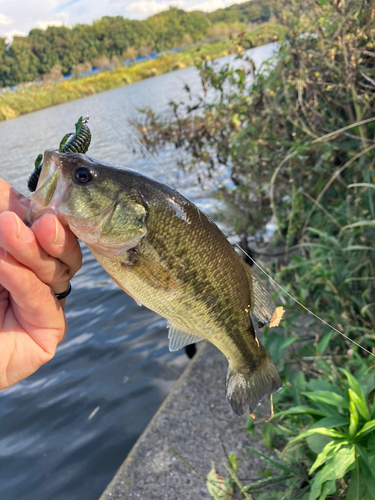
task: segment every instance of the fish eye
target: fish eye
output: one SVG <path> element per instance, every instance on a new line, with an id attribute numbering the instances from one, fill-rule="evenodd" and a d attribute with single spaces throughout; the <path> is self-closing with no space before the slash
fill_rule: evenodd
<path id="1" fill-rule="evenodd" d="M 74 176 L 78 183 L 82 184 L 86 184 L 91 181 L 93 180 L 93 176 L 90 170 L 86 167 L 81 166 L 76 169 Z"/>

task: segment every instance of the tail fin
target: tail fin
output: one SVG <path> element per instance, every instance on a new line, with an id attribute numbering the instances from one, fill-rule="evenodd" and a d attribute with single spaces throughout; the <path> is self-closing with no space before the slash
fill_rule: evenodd
<path id="1" fill-rule="evenodd" d="M 226 393 L 227 399 L 236 415 L 251 414 L 265 396 L 272 394 L 280 389 L 282 384 L 278 371 L 269 353 L 260 345 L 262 361 L 253 369 L 246 369 L 239 371 L 233 370 L 229 364 L 226 382 Z"/>

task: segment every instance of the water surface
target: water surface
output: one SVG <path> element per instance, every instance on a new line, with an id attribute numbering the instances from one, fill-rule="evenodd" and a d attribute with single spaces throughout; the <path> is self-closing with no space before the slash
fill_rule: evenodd
<path id="1" fill-rule="evenodd" d="M 97 499 L 188 363 L 184 352 L 169 353 L 165 320 L 143 307 L 138 307 L 135 302 L 117 287 L 84 247 L 84 266 L 72 281 L 73 290 L 67 301 L 68 332 L 66 339 L 58 348 L 54 359 L 26 380 L 0 393 L 0 500 L 93 500 Z M 61 139 L 73 126 L 79 116 L 89 114 L 93 140 L 89 152 L 90 156 L 112 163 L 134 168 L 174 185 L 206 212 L 214 214 L 216 201 L 209 196 L 209 185 L 204 191 L 194 183 L 194 179 L 181 174 L 176 167 L 176 153 L 173 149 L 158 153 L 158 165 L 148 156 L 140 156 L 137 142 L 117 124 L 102 117 L 107 116 L 125 124 L 136 115 L 137 109 L 150 105 L 156 112 L 167 112 L 169 100 L 187 100 L 183 87 L 188 82 L 193 94 L 201 94 L 199 75 L 195 68 L 188 68 L 134 84 L 29 114 L 0 124 L 0 150 L 2 154 L 0 176 L 24 193 L 37 154 L 48 148 L 57 147 Z M 271 55 L 273 45 L 253 49 L 252 56 L 259 63 Z M 234 58 L 223 58 L 220 62 L 225 62 Z"/>

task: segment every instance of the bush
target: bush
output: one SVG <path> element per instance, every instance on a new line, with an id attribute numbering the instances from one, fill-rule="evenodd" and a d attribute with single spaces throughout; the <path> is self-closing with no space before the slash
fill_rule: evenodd
<path id="1" fill-rule="evenodd" d="M 278 334 L 265 332 L 265 345 L 280 367 L 285 387 L 274 399 L 277 418 L 263 427 L 263 439 L 274 451 L 285 450 L 277 465 L 268 457 L 269 463 L 283 472 L 281 479 L 274 476 L 247 488 L 250 493 L 284 480 L 284 498 L 305 498 L 310 500 L 343 497 L 369 500 L 374 497 L 374 384 L 365 385 L 374 378 L 375 320 L 375 201 L 375 49 L 374 10 L 370 0 L 329 1 L 323 0 L 281 0 L 275 13 L 283 28 L 272 34 L 271 28 L 243 34 L 235 41 L 240 64 L 220 66 L 203 58 L 198 63 L 206 99 L 191 96 L 182 103 L 171 103 L 172 119 L 156 115 L 146 109 L 137 125 L 143 143 L 152 150 L 171 145 L 185 152 L 181 161 L 182 168 L 195 171 L 199 181 L 212 176 L 220 164 L 226 166 L 234 187 L 218 188 L 218 195 L 226 200 L 234 232 L 256 255 L 262 242 L 262 229 L 271 219 L 278 224 L 275 239 L 285 247 L 284 260 L 262 264 L 298 303 L 293 302 L 283 291 L 280 295 L 287 312 Z M 246 49 L 264 35 L 280 38 L 278 55 L 257 69 Z M 303 315 L 305 307 L 313 311 L 327 323 Z M 270 493 L 261 495 L 261 499 L 282 498 Z M 330 405 L 328 395 L 342 405 Z M 316 428 L 321 428 L 324 439 L 318 438 Z M 338 371 L 344 362 L 347 372 Z"/>
<path id="2" fill-rule="evenodd" d="M 110 65 L 110 61 L 108 57 L 102 55 L 100 56 L 99 56 L 92 61 L 92 67 L 96 68 L 100 68 L 105 67 Z"/>

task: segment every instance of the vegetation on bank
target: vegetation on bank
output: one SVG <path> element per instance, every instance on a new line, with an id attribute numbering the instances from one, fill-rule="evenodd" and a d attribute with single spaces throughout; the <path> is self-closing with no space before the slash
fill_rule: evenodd
<path id="1" fill-rule="evenodd" d="M 140 80 L 190 66 L 194 65 L 198 60 L 207 61 L 234 53 L 238 50 L 239 42 L 236 38 L 231 37 L 193 47 L 180 52 L 172 52 L 161 54 L 155 59 L 148 59 L 128 66 L 120 64 L 91 76 L 70 78 L 66 80 L 60 80 L 40 85 L 24 86 L 15 92 L 8 91 L 0 95 L 0 120 L 8 120 L 23 114 L 54 105 L 63 103 L 100 92 L 136 82 Z M 246 43 L 250 46 L 262 45 L 276 40 L 284 32 L 281 26 L 271 23 L 252 30 L 246 34 Z"/>
<path id="2" fill-rule="evenodd" d="M 121 16 L 112 17 L 106 16 L 96 21 L 92 25 L 78 24 L 72 28 L 51 26 L 45 30 L 33 28 L 27 36 L 15 36 L 10 47 L 4 38 L 0 38 L 0 88 L 41 79 L 46 80 L 55 79 L 59 76 L 87 71 L 95 67 L 101 67 L 124 60 L 128 60 L 180 46 L 186 46 L 196 42 L 220 37 L 244 30 L 249 24 L 269 21 L 274 0 L 253 0 L 239 5 L 235 5 L 209 13 L 198 11 L 187 12 L 174 7 L 141 21 L 126 19 Z"/>
<path id="3" fill-rule="evenodd" d="M 218 164 L 227 165 L 233 188 L 218 186 L 218 193 L 227 203 L 227 209 L 217 217 L 235 220 L 234 230 L 242 245 L 299 304 L 275 286 L 275 298 L 287 311 L 276 334 L 275 329 L 264 332 L 264 345 L 278 364 L 284 383 L 283 389 L 273 397 L 275 414 L 270 421 L 248 418 L 247 429 L 251 435 L 256 424 L 261 421 L 263 440 L 274 456 L 261 455 L 265 466 L 259 473 L 259 480 L 248 484 L 237 476 L 236 456 L 231 453 L 227 466 L 229 478 L 218 480 L 219 489 L 208 488 L 214 498 L 231 498 L 231 487 L 237 486 L 236 498 L 267 500 L 320 499 L 375 500 L 375 159 L 375 13 L 372 0 L 280 0 L 278 22 L 283 24 L 286 34 L 275 60 L 257 69 L 245 51 L 241 53 L 242 67 L 218 67 L 214 62 L 199 60 L 203 87 L 210 94 L 209 101 L 188 96 L 184 103 L 172 103 L 170 116 L 157 116 L 147 109 L 137 124 L 142 141 L 150 150 L 171 145 L 183 151 L 181 167 L 195 172 L 200 181 L 213 177 Z M 276 260 L 262 261 L 264 226 L 270 219 L 278 223 L 274 240 L 285 247 L 285 254 Z M 307 307 L 336 330 L 308 315 L 303 307 Z"/>

